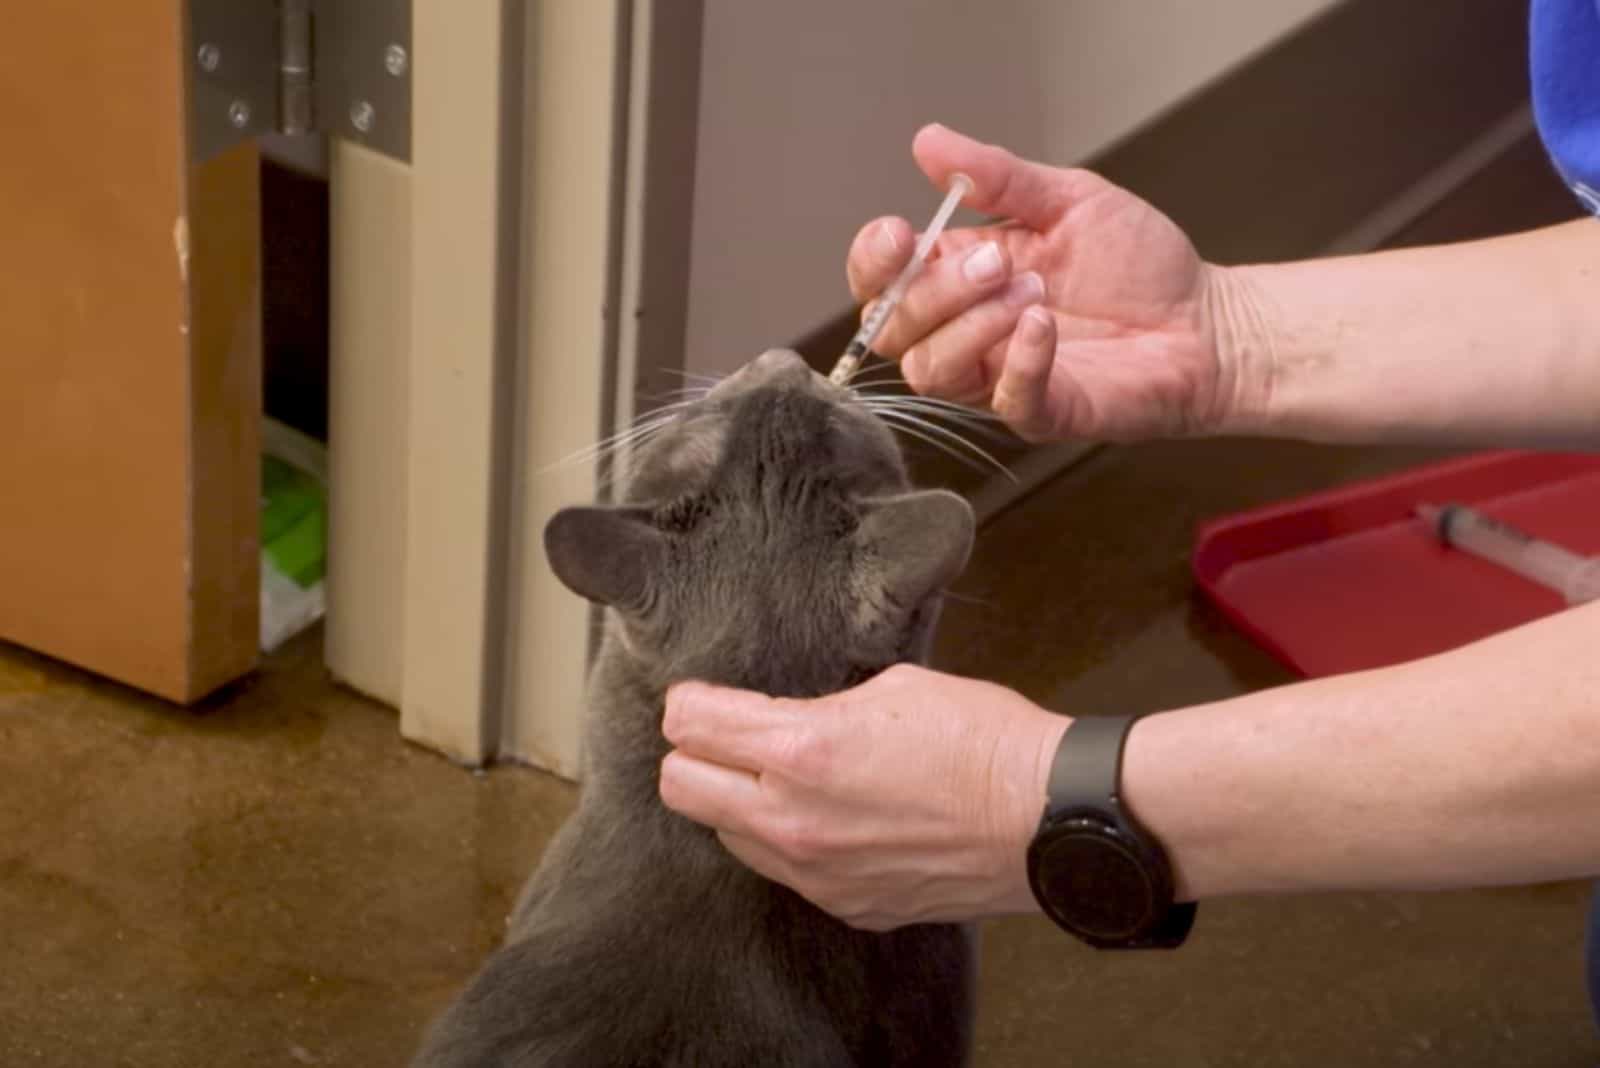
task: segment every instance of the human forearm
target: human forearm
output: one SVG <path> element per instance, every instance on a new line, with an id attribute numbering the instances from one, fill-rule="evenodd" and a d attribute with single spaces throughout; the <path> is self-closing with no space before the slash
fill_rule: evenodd
<path id="1" fill-rule="evenodd" d="M 1420 889 L 1525 882 L 1600 874 L 1600 603 L 1570 611 L 1443 655 L 1401 666 L 1300 684 L 1150 717 L 1136 726 L 1128 744 L 1123 784 L 1129 806 L 1169 847 L 1186 895 L 1196 897 L 1283 890 Z"/>
<path id="2" fill-rule="evenodd" d="M 1415 441 L 1600 446 L 1600 222 L 1586 219 L 1522 234 L 1476 242 L 1298 263 L 1213 269 L 1211 293 L 1220 357 L 1236 371 L 1236 404 L 1222 431 L 1337 441 Z"/>

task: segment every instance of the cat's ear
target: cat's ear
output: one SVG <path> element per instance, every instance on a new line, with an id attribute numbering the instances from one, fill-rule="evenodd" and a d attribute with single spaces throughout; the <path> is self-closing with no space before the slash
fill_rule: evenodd
<path id="1" fill-rule="evenodd" d="M 635 508 L 571 507 L 560 510 L 548 522 L 544 531 L 545 551 L 554 574 L 573 592 L 592 601 L 624 610 L 643 608 L 648 601 L 651 585 L 664 556 L 665 536 L 654 526 L 649 509 Z"/>
<path id="2" fill-rule="evenodd" d="M 945 490 L 927 490 L 868 500 L 856 536 L 877 571 L 875 577 L 896 603 L 910 608 L 951 583 L 964 570 L 974 538 L 975 520 L 971 508 L 961 496 Z"/>

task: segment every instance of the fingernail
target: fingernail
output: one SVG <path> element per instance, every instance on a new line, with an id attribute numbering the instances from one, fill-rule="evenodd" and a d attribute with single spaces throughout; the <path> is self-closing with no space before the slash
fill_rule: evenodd
<path id="1" fill-rule="evenodd" d="M 1031 307 L 1023 312 L 1018 330 L 1022 340 L 1030 344 L 1037 344 L 1044 340 L 1050 325 L 1047 318 L 1048 313 L 1044 309 L 1037 307 Z"/>
<path id="2" fill-rule="evenodd" d="M 979 246 L 969 253 L 962 265 L 963 276 L 970 282 L 976 284 L 986 284 L 998 279 L 1004 268 L 1002 258 L 997 243 L 990 241 Z"/>
<path id="3" fill-rule="evenodd" d="M 1043 299 L 1045 294 L 1043 279 L 1038 273 L 1030 271 L 1012 278 L 1002 293 L 1003 300 L 1008 304 L 1024 306 L 1037 303 Z"/>
<path id="4" fill-rule="evenodd" d="M 924 350 L 917 346 L 905 353 L 901 362 L 902 372 L 908 384 L 915 388 L 922 379 L 925 371 L 924 363 L 926 359 Z"/>
<path id="5" fill-rule="evenodd" d="M 895 228 L 887 221 L 882 221 L 875 228 L 871 241 L 873 252 L 881 258 L 888 259 L 896 255 L 900 247 L 900 243 L 895 233 Z"/>

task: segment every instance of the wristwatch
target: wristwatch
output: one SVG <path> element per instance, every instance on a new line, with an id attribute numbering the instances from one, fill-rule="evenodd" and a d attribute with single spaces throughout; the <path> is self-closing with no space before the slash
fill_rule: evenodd
<path id="1" fill-rule="evenodd" d="M 1173 870 L 1161 844 L 1124 809 L 1119 795 L 1123 745 L 1136 716 L 1090 716 L 1076 718 L 1062 736 L 1052 763 L 1044 812 L 1027 854 L 1027 874 L 1035 898 L 1054 923 L 1093 946 L 1106 949 L 1175 948 L 1184 942 L 1195 920 L 1195 903 L 1175 903 Z"/>

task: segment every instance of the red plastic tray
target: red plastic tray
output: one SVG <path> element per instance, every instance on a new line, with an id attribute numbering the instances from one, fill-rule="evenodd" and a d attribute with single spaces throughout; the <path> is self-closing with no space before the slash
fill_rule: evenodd
<path id="1" fill-rule="evenodd" d="M 1209 521 L 1201 525 L 1192 559 L 1193 572 L 1204 593 L 1246 634 L 1302 676 L 1321 676 L 1391 664 L 1450 649 L 1562 609 L 1561 596 L 1461 551 L 1442 546 L 1412 513 L 1417 502 L 1464 503 L 1580 553 L 1600 555 L 1600 456 L 1563 453 L 1497 452 L 1471 455 Z"/>

